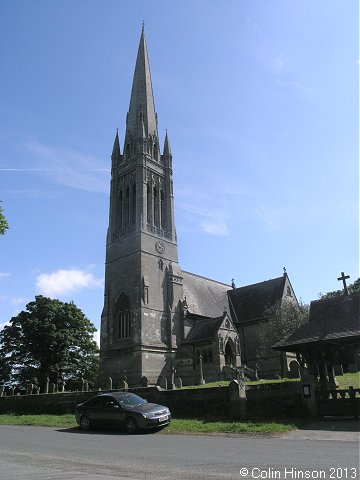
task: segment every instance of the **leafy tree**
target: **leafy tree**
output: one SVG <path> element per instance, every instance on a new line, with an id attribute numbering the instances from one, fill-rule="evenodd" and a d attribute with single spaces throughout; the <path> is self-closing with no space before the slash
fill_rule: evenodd
<path id="1" fill-rule="evenodd" d="M 6 234 L 5 233 L 6 231 L 9 227 L 8 223 L 3 213 L 3 210 L 1 206 L 0 207 L 0 235 Z"/>
<path id="2" fill-rule="evenodd" d="M 266 357 L 269 353 L 272 346 L 278 342 L 285 339 L 302 325 L 308 321 L 309 317 L 309 305 L 300 303 L 300 305 L 292 301 L 277 301 L 274 305 L 267 307 L 264 313 L 264 317 L 266 320 L 260 324 L 259 337 L 259 345 L 257 353 L 259 359 Z M 285 365 L 285 352 L 279 352 L 280 359 L 281 377 L 284 377 L 286 372 Z"/>
<path id="3" fill-rule="evenodd" d="M 27 304 L 26 309 L 11 319 L 9 324 L 0 332 L 0 354 L 2 369 L 5 375 L 11 370 L 10 379 L 23 386 L 30 381 L 44 387 L 47 377 L 49 377 L 50 382 L 57 383 L 65 381 L 68 386 L 74 387 L 81 377 L 95 384 L 98 368 L 98 348 L 93 338 L 96 328 L 76 306 L 73 302 L 67 303 L 37 295 L 34 301 Z"/>
<path id="4" fill-rule="evenodd" d="M 319 293 L 319 298 L 322 299 L 328 299 L 344 295 L 344 291 L 343 289 L 339 289 L 334 291 L 328 292 L 325 294 Z M 348 286 L 347 288 L 350 295 L 353 294 L 360 292 L 360 278 L 358 278 L 358 279 Z"/>

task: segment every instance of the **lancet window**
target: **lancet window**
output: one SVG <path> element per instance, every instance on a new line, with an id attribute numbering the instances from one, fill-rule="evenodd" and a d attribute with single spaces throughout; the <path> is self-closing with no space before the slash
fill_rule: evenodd
<path id="1" fill-rule="evenodd" d="M 130 337 L 130 307 L 129 300 L 126 294 L 122 293 L 119 299 L 118 304 L 118 338 L 126 338 Z"/>

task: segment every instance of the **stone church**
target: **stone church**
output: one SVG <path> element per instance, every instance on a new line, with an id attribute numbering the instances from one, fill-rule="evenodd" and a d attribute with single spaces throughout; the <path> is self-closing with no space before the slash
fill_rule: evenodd
<path id="1" fill-rule="evenodd" d="M 125 376 L 130 386 L 139 385 L 144 376 L 150 384 L 156 384 L 162 376 L 172 383 L 175 375 L 181 378 L 184 385 L 199 383 L 201 374 L 206 382 L 233 378 L 235 369 L 245 362 L 249 367 L 256 368 L 257 331 L 266 306 L 286 297 L 296 299 L 286 272 L 279 278 L 240 288 L 184 271 L 179 267 L 177 238 L 174 217 L 174 204 L 171 149 L 167 132 L 162 150 L 160 146 L 145 34 L 142 30 L 135 68 L 123 148 L 121 153 L 119 136 L 116 132 L 111 159 L 110 209 L 106 248 L 104 305 L 101 322 L 100 357 L 100 385 L 104 384 L 107 377 L 112 377 L 114 388 Z M 269 368 L 272 373 L 276 372 L 276 363 Z"/>

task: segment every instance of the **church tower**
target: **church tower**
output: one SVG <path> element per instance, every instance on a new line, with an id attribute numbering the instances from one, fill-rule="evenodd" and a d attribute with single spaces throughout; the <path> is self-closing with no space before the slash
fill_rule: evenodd
<path id="1" fill-rule="evenodd" d="M 177 337 L 180 330 L 178 305 L 183 296 L 182 278 L 178 263 L 178 252 L 174 218 L 174 209 L 171 150 L 167 132 L 162 155 L 160 151 L 158 129 L 144 29 L 142 29 L 134 75 L 129 109 L 126 120 L 126 128 L 123 153 L 121 153 L 119 136 L 116 132 L 111 159 L 110 207 L 106 249 L 104 306 L 101 322 L 100 361 L 100 385 L 104 384 L 106 378 L 111 376 L 115 389 L 121 379 L 126 377 L 130 386 L 138 384 L 145 375 L 151 383 L 156 383 L 160 375 L 169 376 L 173 365 Z"/>

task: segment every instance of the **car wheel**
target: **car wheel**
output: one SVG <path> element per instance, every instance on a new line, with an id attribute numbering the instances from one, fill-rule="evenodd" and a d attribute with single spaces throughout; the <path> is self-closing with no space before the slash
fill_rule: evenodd
<path id="1" fill-rule="evenodd" d="M 82 415 L 80 419 L 80 428 L 85 431 L 86 431 L 90 430 L 91 426 L 91 423 L 89 417 L 86 415 Z"/>
<path id="2" fill-rule="evenodd" d="M 125 422 L 125 428 L 128 434 L 134 434 L 138 432 L 138 425 L 135 419 L 131 417 L 128 417 Z"/>

